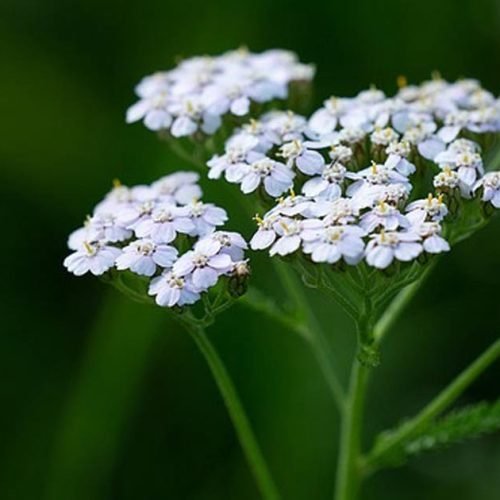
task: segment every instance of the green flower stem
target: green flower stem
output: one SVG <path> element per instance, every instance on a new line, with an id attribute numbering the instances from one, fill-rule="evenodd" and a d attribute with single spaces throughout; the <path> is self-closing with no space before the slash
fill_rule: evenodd
<path id="1" fill-rule="evenodd" d="M 260 314 L 263 314 L 273 321 L 280 324 L 285 328 L 294 332 L 306 341 L 309 341 L 310 333 L 306 326 L 301 322 L 296 321 L 295 319 L 287 314 L 271 299 L 253 287 L 251 287 L 243 296 L 238 299 L 237 303 L 242 305 Z"/>
<path id="2" fill-rule="evenodd" d="M 284 287 L 289 295 L 292 299 L 295 307 L 304 317 L 306 336 L 326 381 L 336 405 L 340 412 L 344 409 L 345 399 L 344 391 L 334 368 L 335 364 L 330 346 L 322 328 L 318 321 L 314 312 L 311 308 L 308 300 L 304 291 L 304 285 L 297 277 L 294 270 L 287 264 L 274 259 L 276 270 Z"/>
<path id="3" fill-rule="evenodd" d="M 293 329 L 307 338 L 330 390 L 337 407 L 341 410 L 344 404 L 344 391 L 335 370 L 330 347 L 324 333 L 308 303 L 306 296 L 303 291 L 303 285 L 288 266 L 277 259 L 272 259 L 276 271 L 283 285 L 285 293 L 292 299 L 295 309 L 304 316 L 306 325 L 299 325 Z M 169 140 L 169 145 L 180 158 L 190 163 L 202 172 L 207 167 L 204 163 L 197 160 L 190 152 L 186 151 L 174 140 Z M 255 208 L 248 198 L 244 197 L 242 206 L 251 218 L 255 212 Z M 252 306 L 251 301 L 244 301 L 246 305 Z M 260 312 L 270 312 L 268 307 Z M 280 317 L 274 315 L 274 320 Z M 239 196 L 237 201 L 241 203 Z"/>
<path id="4" fill-rule="evenodd" d="M 402 289 L 389 305 L 376 324 L 375 324 L 373 332 L 375 343 L 380 344 L 387 333 L 394 324 L 403 310 L 410 302 L 423 285 L 435 266 L 435 263 L 431 263 L 418 280 Z"/>
<path id="5" fill-rule="evenodd" d="M 187 324 L 187 328 L 207 362 L 226 406 L 247 460 L 255 478 L 263 498 L 267 500 L 278 500 L 280 496 L 273 480 L 244 410 L 232 381 L 225 367 L 212 344 L 206 335 L 203 328 L 197 325 Z"/>
<path id="6" fill-rule="evenodd" d="M 360 363 L 356 356 L 353 361 L 346 404 L 341 416 L 340 445 L 337 468 L 334 500 L 356 500 L 360 487 L 362 478 L 360 465 L 361 447 L 361 436 L 364 404 L 369 371 L 368 367 Z"/>
<path id="7" fill-rule="evenodd" d="M 414 433 L 418 431 L 447 409 L 463 392 L 466 388 L 488 368 L 500 355 L 500 339 L 498 339 L 462 372 L 437 396 L 413 418 L 397 430 L 370 453 L 364 462 L 364 468 L 367 473 L 372 472 L 376 469 L 377 464 L 388 454 L 403 442 L 411 438 Z"/>

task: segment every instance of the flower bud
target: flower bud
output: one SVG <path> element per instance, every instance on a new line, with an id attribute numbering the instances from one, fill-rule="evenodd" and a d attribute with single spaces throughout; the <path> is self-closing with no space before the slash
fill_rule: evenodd
<path id="1" fill-rule="evenodd" d="M 228 291 L 231 296 L 236 298 L 241 296 L 245 294 L 247 290 L 248 286 L 248 280 L 251 273 L 250 267 L 247 260 L 243 260 L 235 263 L 230 275 L 228 283 Z"/>

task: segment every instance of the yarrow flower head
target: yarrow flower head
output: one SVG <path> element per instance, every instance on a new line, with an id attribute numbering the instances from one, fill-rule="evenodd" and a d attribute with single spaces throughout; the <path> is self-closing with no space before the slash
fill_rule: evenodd
<path id="1" fill-rule="evenodd" d="M 447 82 L 438 80 L 411 87 L 405 86 L 393 97 L 387 97 L 374 87 L 351 98 L 329 98 L 309 119 L 289 111 L 273 111 L 236 129 L 226 143 L 224 154 L 214 156 L 208 163 L 210 179 L 222 178 L 239 186 L 244 195 L 259 189 L 268 210 L 263 216 L 257 216 L 258 230 L 249 243 L 254 250 L 269 249 L 270 255 L 284 256 L 300 252 L 313 262 L 358 264 L 362 259 L 371 267 L 385 269 L 395 261 L 408 262 L 420 257 L 448 251 L 451 247 L 447 240 L 450 213 L 455 217 L 460 206 L 479 197 L 497 207 L 500 202 L 499 178 L 496 172 L 485 173 L 481 144 L 482 135 L 500 133 L 498 101 L 472 81 Z M 457 115 L 463 111 L 467 116 L 457 125 Z M 477 126 L 479 110 L 484 121 L 481 127 Z M 271 207 L 277 197 L 279 203 Z"/>
<path id="2" fill-rule="evenodd" d="M 64 264 L 69 271 L 79 276 L 89 272 L 98 276 L 113 270 L 118 273 L 127 271 L 148 280 L 148 293 L 155 298 L 158 305 L 169 307 L 193 304 L 222 278 L 230 279 L 237 272 L 242 276 L 241 267 L 249 267 L 244 255 L 248 245 L 239 233 L 215 230 L 226 222 L 228 217 L 224 209 L 201 201 L 202 192 L 198 183 L 198 174 L 191 172 L 177 172 L 148 185 L 137 186 L 130 188 L 117 183 L 113 189 L 95 208 L 93 213 L 85 222 L 83 227 L 73 232 L 68 239 L 68 246 L 74 252 L 65 259 Z"/>
<path id="3" fill-rule="evenodd" d="M 271 50 L 258 54 L 252 53 L 243 48 L 214 57 L 206 56 L 187 59 L 171 70 L 157 73 L 146 77 L 137 85 L 135 90 L 140 100 L 128 109 L 126 118 L 128 123 L 142 120 L 148 129 L 156 131 L 167 131 L 174 137 L 190 136 L 199 131 L 209 135 L 215 133 L 221 125 L 223 117 L 228 114 L 238 117 L 249 114 L 252 103 L 262 104 L 277 99 L 286 99 L 292 82 L 310 81 L 314 74 L 314 67 L 300 63 L 294 53 L 282 50 Z"/>

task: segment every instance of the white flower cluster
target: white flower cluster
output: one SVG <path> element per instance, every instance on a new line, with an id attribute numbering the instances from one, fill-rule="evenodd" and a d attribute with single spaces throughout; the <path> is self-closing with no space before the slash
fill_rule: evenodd
<path id="1" fill-rule="evenodd" d="M 387 98 L 381 90 L 372 89 L 364 91 L 353 98 L 330 98 L 308 120 L 291 112 L 272 112 L 239 128 L 226 142 L 224 155 L 215 156 L 208 162 L 210 178 L 217 179 L 223 175 L 228 182 L 240 184 L 243 193 L 253 192 L 262 184 L 264 192 L 273 197 L 280 196 L 292 187 L 297 176 L 301 181 L 304 175 L 312 178 L 303 184 L 302 191 L 305 195 L 333 199 L 340 194 L 339 186 L 351 170 L 358 170 L 371 159 L 387 164 L 392 171 L 408 175 L 415 169 L 413 163 L 424 160 L 431 160 L 439 167 L 434 180 L 435 187 L 452 189 L 459 187 L 464 197 L 470 197 L 477 185 L 477 181 L 484 173 L 479 145 L 471 140 L 459 137 L 460 134 L 495 134 L 500 132 L 500 100 L 485 90 L 474 80 L 463 80 L 451 84 L 441 80 L 434 80 L 418 86 L 405 86 L 393 98 Z"/>
<path id="2" fill-rule="evenodd" d="M 300 249 L 311 258 L 312 262 L 334 264 L 343 259 L 347 264 L 354 265 L 365 259 L 368 264 L 379 269 L 387 268 L 395 259 L 404 262 L 411 261 L 424 252 L 436 254 L 450 250 L 449 244 L 441 235 L 441 222 L 448 212 L 447 208 L 441 197 L 430 196 L 410 203 L 403 209 L 408 196 L 407 185 L 396 181 L 384 184 L 374 184 L 362 179 L 362 185 L 352 195 L 331 200 L 292 195 L 282 199 L 262 218 L 256 217 L 259 228 L 250 242 L 251 248 L 255 250 L 270 248 L 270 255 L 289 255 Z M 372 168 L 375 176 L 382 166 L 374 164 Z"/>
<path id="3" fill-rule="evenodd" d="M 243 255 L 248 245 L 239 233 L 218 230 L 228 219 L 225 210 L 214 205 L 200 201 L 202 194 L 201 189 L 197 183 L 199 176 L 192 172 L 178 172 L 162 178 L 150 185 L 141 185 L 130 188 L 119 184 L 98 204 L 82 228 L 76 230 L 69 236 L 68 245 L 74 252 L 65 259 L 64 266 L 77 277 L 88 272 L 98 276 L 113 268 L 121 271 L 128 270 L 138 275 L 152 278 L 148 293 L 155 296 L 158 305 L 170 307 L 196 303 L 201 294 L 216 284 L 220 277 L 242 272 L 247 267 Z M 186 247 L 191 248 L 180 256 L 180 250 Z"/>
<path id="4" fill-rule="evenodd" d="M 250 242 L 253 249 L 270 248 L 270 254 L 288 255 L 301 248 L 315 262 L 335 263 L 341 259 L 354 265 L 364 259 L 375 268 L 386 268 L 395 260 L 411 261 L 423 252 L 438 253 L 449 250 L 449 245 L 441 235 L 441 222 L 448 211 L 440 192 L 451 196 L 455 191 L 467 199 L 480 192 L 482 200 L 498 207 L 500 200 L 500 173 L 492 172 L 485 175 L 479 143 L 464 137 L 500 133 L 500 102 L 473 80 L 464 80 L 451 84 L 441 80 L 434 80 L 417 87 L 403 87 L 394 98 L 387 98 L 380 90 L 370 89 L 353 98 L 331 98 L 308 119 L 290 112 L 272 112 L 239 128 L 226 142 L 224 155 L 214 157 L 208 162 L 210 179 L 224 178 L 229 182 L 239 184 L 243 194 L 257 191 L 277 198 L 291 190 L 292 195 L 281 201 L 262 218 L 258 217 L 259 230 Z M 430 194 L 428 198 L 411 201 L 412 192 L 432 191 L 425 184 L 427 171 L 432 173 L 436 195 Z M 293 189 L 301 189 L 301 196 L 295 196 Z"/>
<path id="5" fill-rule="evenodd" d="M 143 120 L 146 127 L 151 130 L 168 130 L 173 137 L 189 136 L 200 130 L 206 134 L 213 134 L 222 124 L 221 118 L 228 113 L 237 116 L 243 116 L 249 114 L 251 102 L 264 103 L 276 99 L 287 99 L 290 82 L 296 81 L 310 81 L 314 74 L 314 67 L 300 63 L 294 53 L 282 50 L 271 50 L 258 54 L 250 53 L 245 48 L 215 57 L 196 57 L 185 60 L 172 70 L 158 73 L 145 77 L 137 86 L 135 90 L 140 100 L 128 109 L 126 119 L 128 123 Z"/>

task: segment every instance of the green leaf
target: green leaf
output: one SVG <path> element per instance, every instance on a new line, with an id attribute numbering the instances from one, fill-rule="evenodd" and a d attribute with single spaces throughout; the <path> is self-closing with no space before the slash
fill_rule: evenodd
<path id="1" fill-rule="evenodd" d="M 494 432 L 500 429 L 500 400 L 493 403 L 484 402 L 458 409 L 435 421 L 428 426 L 413 434 L 408 440 L 404 441 L 388 456 L 384 456 L 383 462 L 374 464 L 375 468 L 379 468 L 402 465 L 410 459 L 426 452 L 437 451 L 458 443 L 477 438 L 485 434 Z M 384 432 L 377 441 L 375 450 L 398 429 Z"/>

